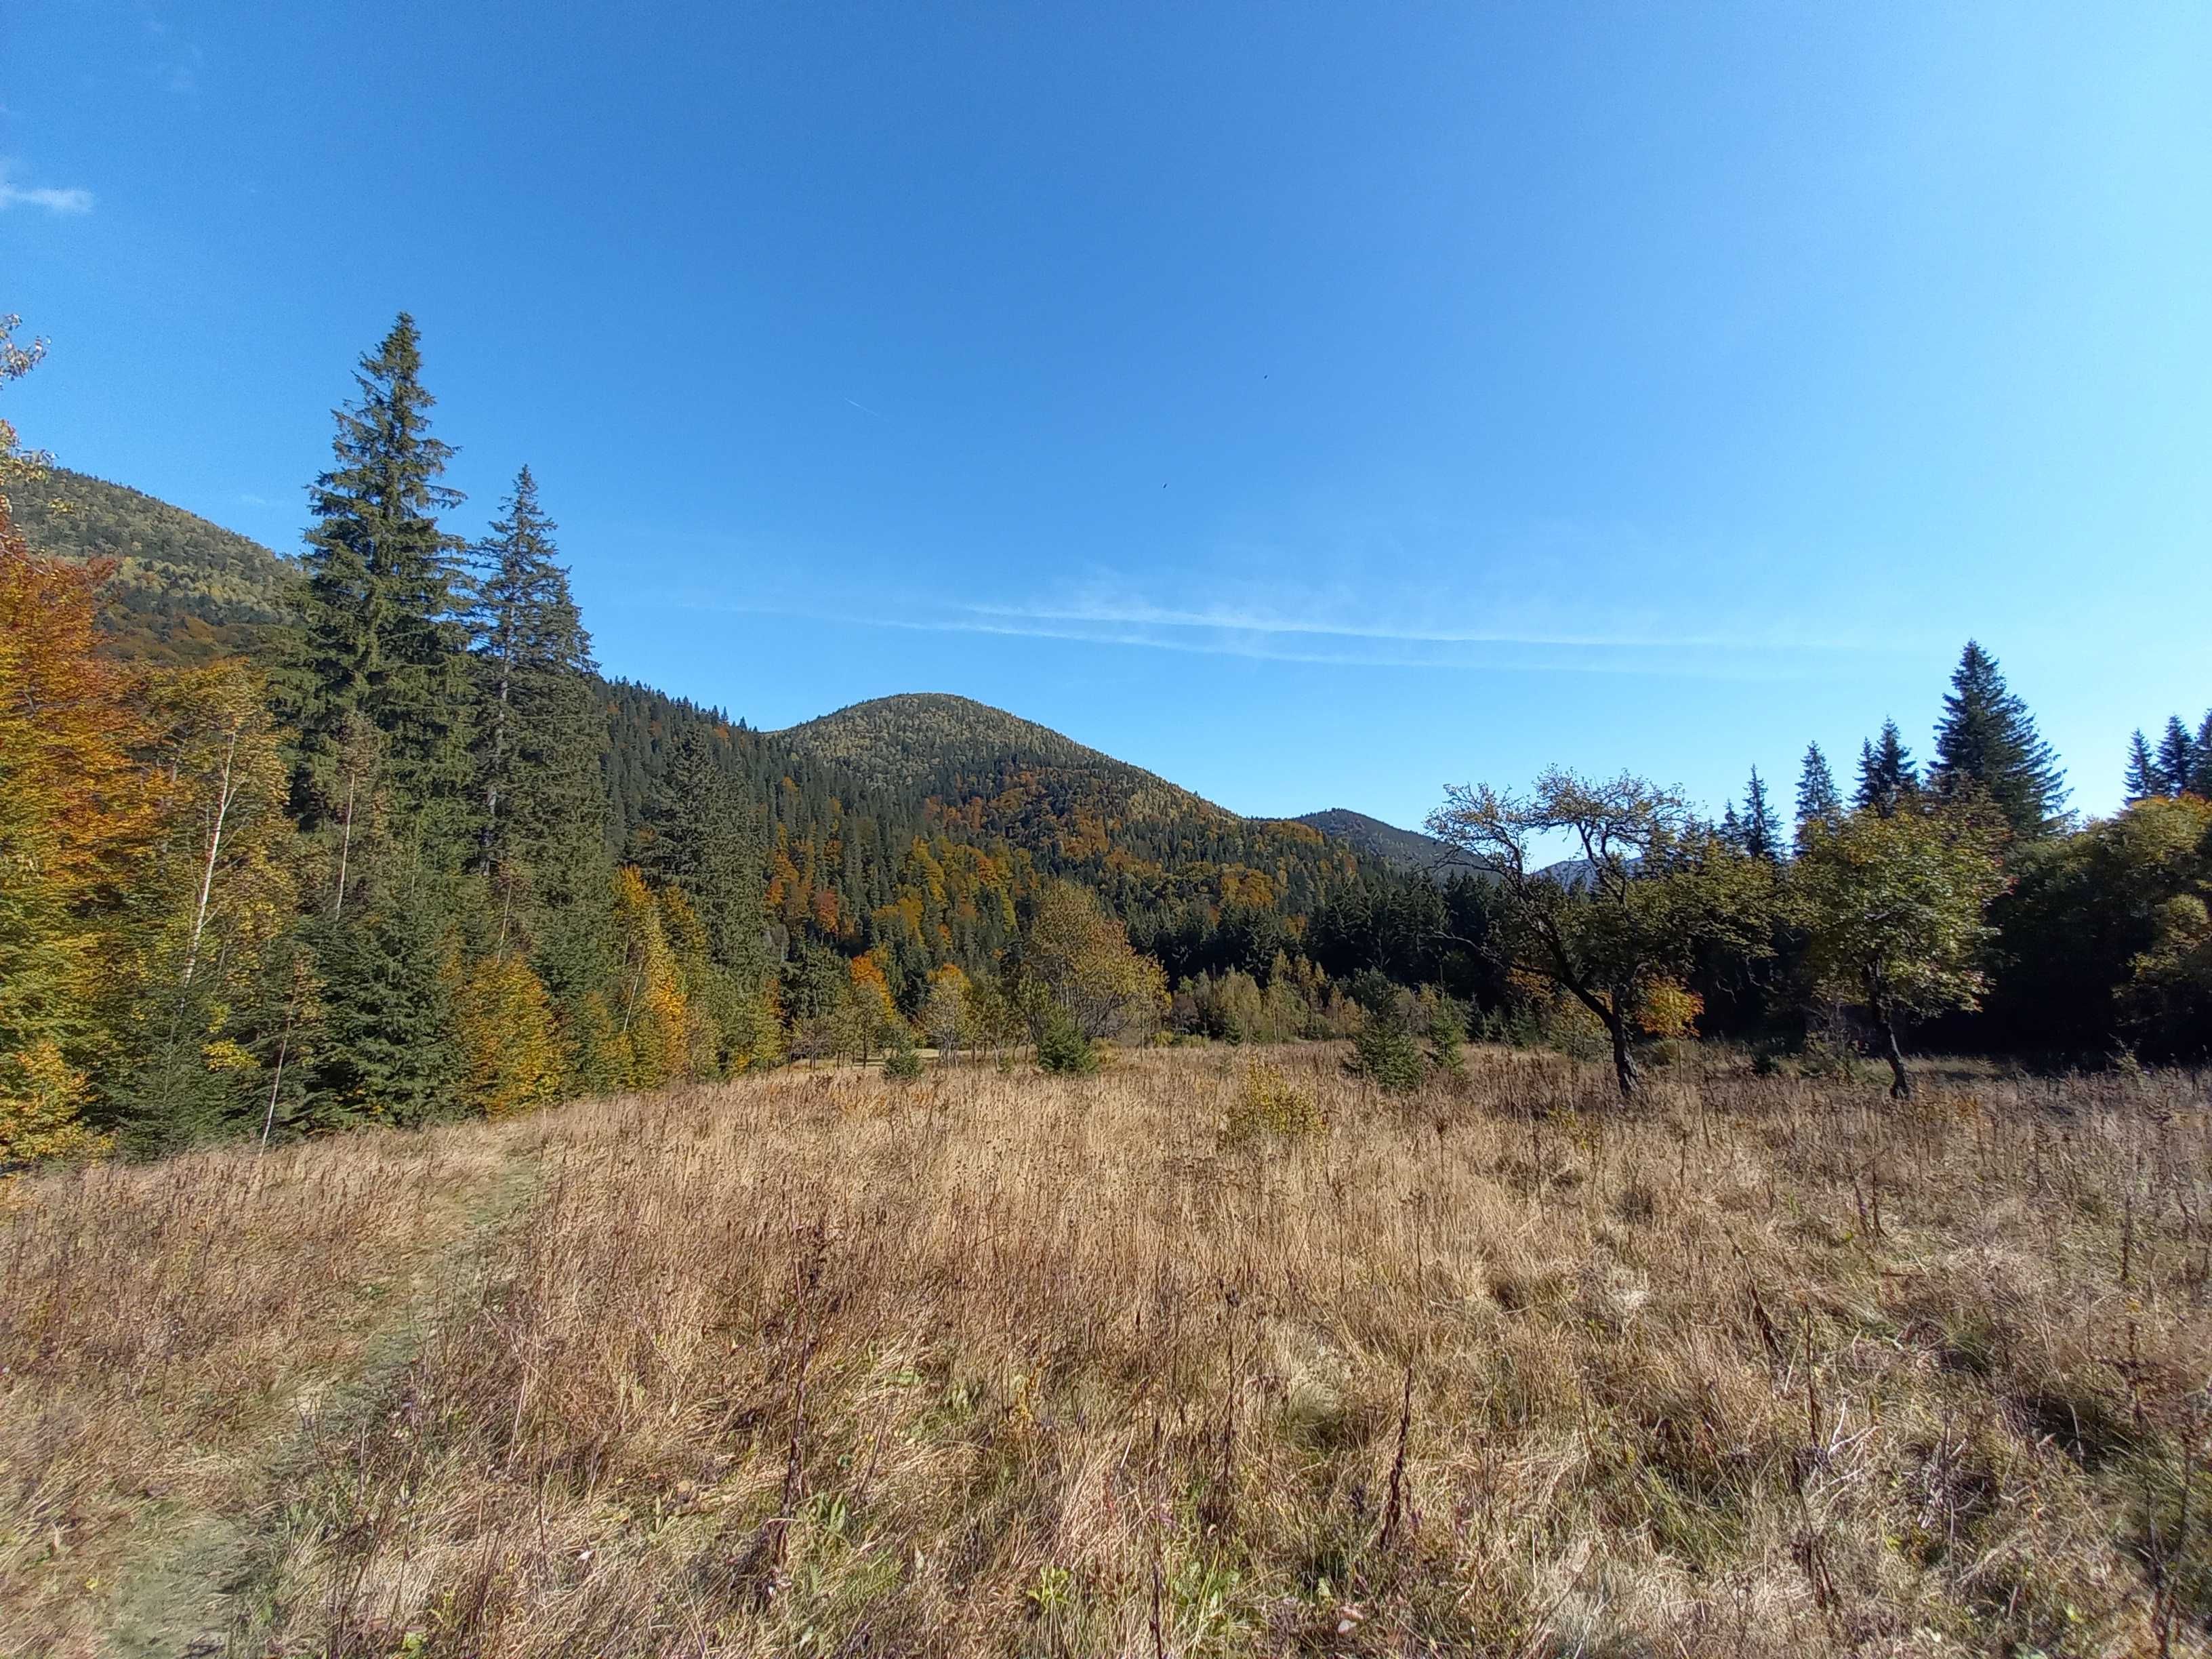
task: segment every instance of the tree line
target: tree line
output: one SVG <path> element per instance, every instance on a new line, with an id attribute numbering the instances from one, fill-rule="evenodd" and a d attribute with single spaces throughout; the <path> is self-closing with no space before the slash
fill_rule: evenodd
<path id="1" fill-rule="evenodd" d="M 1307 830 L 1169 806 L 1138 812 L 1111 767 L 1019 757 L 933 760 L 905 782 L 842 770 L 723 714 L 599 674 L 535 477 L 522 466 L 482 536 L 459 538 L 415 325 L 404 315 L 362 363 L 336 425 L 283 624 L 252 654 L 137 661 L 116 653 L 110 564 L 33 551 L 14 514 L 41 465 L 0 434 L 0 1166 L 102 1145 L 152 1152 L 220 1133 L 259 1136 L 523 1111 L 566 1096 L 712 1078 L 787 1060 L 1034 1047 L 1046 1064 L 1083 1070 L 1099 1036 L 1167 1031 L 1241 1042 L 1360 1036 L 1366 1060 L 1403 1077 L 1417 1031 L 1443 1056 L 1470 1018 L 1494 1036 L 1595 1045 L 1632 1091 L 1655 1047 L 1700 1032 L 1802 1053 L 1870 1043 L 1905 1089 L 1908 1038 L 2070 1054 L 2201 1058 L 2211 1028 L 2212 722 L 2131 746 L 2127 809 L 2086 826 L 2069 818 L 2057 764 L 1988 653 L 1966 646 L 1924 775 L 1893 721 L 1863 746 L 1848 796 L 1817 746 L 1808 748 L 1789 822 L 1759 774 L 1715 821 L 1649 781 L 1547 774 L 1530 793 L 1454 789 L 1428 826 L 1458 861 L 1434 876 L 1391 872 Z M 35 365 L 0 328 L 0 384 Z"/>

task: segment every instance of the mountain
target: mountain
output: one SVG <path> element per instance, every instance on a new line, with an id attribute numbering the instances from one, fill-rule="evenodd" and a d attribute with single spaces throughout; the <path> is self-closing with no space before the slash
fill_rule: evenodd
<path id="1" fill-rule="evenodd" d="M 1358 853 L 1400 871 L 1430 874 L 1443 867 L 1454 854 L 1449 845 L 1425 834 L 1406 830 L 1363 813 L 1340 807 L 1304 815 L 1295 821 L 1352 847 Z"/>
<path id="2" fill-rule="evenodd" d="M 15 520 L 33 549 L 73 559 L 114 558 L 118 567 L 108 591 L 106 620 L 116 653 L 136 660 L 173 665 L 201 663 L 229 654 L 254 654 L 265 646 L 283 611 L 285 592 L 296 575 L 293 565 L 257 542 L 136 489 L 58 466 L 14 492 Z"/>
<path id="3" fill-rule="evenodd" d="M 1224 926 L 1246 931 L 1230 955 L 1267 962 L 1273 950 L 1293 944 L 1309 919 L 1333 897 L 1386 872 L 1377 861 L 1296 821 L 1244 818 L 1148 772 L 1001 710 L 957 696 L 926 692 L 874 699 L 771 735 L 802 759 L 913 799 L 934 830 L 1018 851 L 1043 872 L 1078 879 L 1098 890 L 1139 942 L 1177 972 L 1218 954 L 1216 937 Z"/>

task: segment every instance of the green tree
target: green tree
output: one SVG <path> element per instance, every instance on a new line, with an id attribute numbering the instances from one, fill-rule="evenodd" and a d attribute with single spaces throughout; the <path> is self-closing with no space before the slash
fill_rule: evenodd
<path id="1" fill-rule="evenodd" d="M 1485 948 L 1508 969 L 1547 980 L 1597 1018 L 1609 1039 L 1618 1086 L 1626 1098 L 1639 1085 L 1638 1013 L 1656 985 L 1688 972 L 1702 949 L 1727 949 L 1753 958 L 1769 953 L 1775 872 L 1728 844 L 1697 818 L 1679 794 L 1631 775 L 1595 782 L 1555 767 L 1540 777 L 1526 798 L 1481 786 L 1454 788 L 1426 823 L 1430 834 L 1448 843 L 1461 860 L 1492 874 L 1493 909 Z M 1532 860 L 1535 841 L 1565 834 L 1582 854 L 1575 878 L 1565 881 Z"/>
<path id="2" fill-rule="evenodd" d="M 2158 763 L 2142 731 L 2139 727 L 2131 735 L 2124 778 L 2125 799 L 2130 804 L 2166 793 Z"/>
<path id="3" fill-rule="evenodd" d="M 1862 809 L 1837 826 L 1816 825 L 1808 830 L 1794 870 L 1793 888 L 1809 934 L 1808 960 L 1817 994 L 1866 1007 L 1893 1073 L 1893 1096 L 1908 1098 L 1912 1090 L 1902 1053 L 1901 1031 L 1910 1019 L 1978 1006 L 1987 982 L 1981 957 L 1991 932 L 1984 913 L 2007 884 L 1996 858 L 2001 833 L 1967 806 L 1907 805 L 1900 811 Z"/>
<path id="4" fill-rule="evenodd" d="M 468 718 L 471 702 L 453 591 L 457 540 L 439 529 L 436 514 L 459 503 L 459 493 L 439 483 L 453 450 L 429 433 L 430 395 L 422 384 L 419 331 L 405 313 L 357 371 L 358 399 L 336 411 L 333 465 L 313 486 L 300 613 L 283 682 L 300 735 L 301 763 L 293 793 L 308 828 L 328 828 L 342 809 L 341 757 L 349 717 L 363 716 L 380 736 L 396 833 L 424 870 L 459 870 L 468 814 Z"/>
<path id="5" fill-rule="evenodd" d="M 1780 832 L 1763 782 L 1755 766 L 1752 770 L 1747 787 L 1746 805 L 1740 826 L 1740 845 L 1747 855 L 1771 863 L 1778 860 L 1783 850 Z"/>
<path id="6" fill-rule="evenodd" d="M 2008 689 L 1996 659 L 1970 639 L 1954 671 L 1936 738 L 1936 759 L 1929 780 L 1934 789 L 1948 798 L 1978 789 L 1993 803 L 2014 836 L 2029 840 L 2049 835 L 2061 826 L 2066 791 L 2052 750 L 2041 740 L 2023 702 Z"/>
<path id="7" fill-rule="evenodd" d="M 735 781 L 723 763 L 714 738 L 696 725 L 682 732 L 649 809 L 647 824 L 635 849 L 641 865 L 659 882 L 684 892 L 706 927 L 709 954 L 718 964 L 750 981 L 759 977 L 763 915 L 761 853 Z"/>
<path id="8" fill-rule="evenodd" d="M 1895 811 L 1900 803 L 1917 791 L 1919 782 L 1916 766 L 1893 720 L 1885 720 L 1878 740 L 1863 743 L 1859 764 L 1856 805 L 1886 815 Z"/>
<path id="9" fill-rule="evenodd" d="M 1835 779 L 1826 757 L 1816 742 L 1808 744 L 1801 769 L 1796 794 L 1796 825 L 1800 831 L 1813 823 L 1832 823 L 1839 821 L 1843 809 Z"/>
<path id="10" fill-rule="evenodd" d="M 526 465 L 519 472 L 504 514 L 472 551 L 478 574 L 469 614 L 483 713 L 475 736 L 479 868 L 510 896 L 520 887 L 541 907 L 557 908 L 605 888 L 609 878 L 602 826 L 608 809 L 599 756 L 606 741 L 605 722 L 593 690 L 592 648 L 552 537 L 556 526 L 540 507 L 534 479 Z"/>
<path id="11" fill-rule="evenodd" d="M 2189 791 L 2197 769 L 2194 738 L 2178 714 L 2170 716 L 2157 749 L 2155 777 L 2160 787 L 2156 793 L 2174 797 Z"/>

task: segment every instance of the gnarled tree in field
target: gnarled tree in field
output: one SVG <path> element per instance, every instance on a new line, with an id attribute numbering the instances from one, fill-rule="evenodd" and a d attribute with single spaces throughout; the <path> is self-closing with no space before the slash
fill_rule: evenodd
<path id="1" fill-rule="evenodd" d="M 1773 865 L 1748 856 L 1698 819 L 1678 793 L 1629 775 L 1601 782 L 1554 767 L 1543 774 L 1526 797 L 1481 785 L 1454 787 L 1425 824 L 1430 834 L 1451 845 L 1459 861 L 1486 874 L 1493 883 L 1492 927 L 1485 947 L 1510 969 L 1547 979 L 1594 1014 L 1607 1033 L 1620 1093 L 1632 1097 L 1640 1081 L 1634 1051 L 1644 1005 L 1656 990 L 1688 969 L 1701 945 L 1723 945 L 1750 956 L 1765 955 L 1776 885 Z M 1563 835 L 1580 854 L 1561 865 L 1537 865 L 1532 849 L 1539 839 Z"/>

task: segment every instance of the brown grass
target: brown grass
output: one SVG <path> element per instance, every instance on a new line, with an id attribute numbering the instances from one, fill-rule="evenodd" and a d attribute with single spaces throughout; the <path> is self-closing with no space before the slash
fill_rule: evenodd
<path id="1" fill-rule="evenodd" d="M 1625 1115 L 1599 1069 L 1481 1051 L 1467 1081 L 1386 1103 L 1310 1048 L 1272 1056 L 1328 1131 L 1224 1137 L 1246 1070 L 1220 1051 L 1152 1054 L 1073 1082 L 963 1067 L 904 1087 L 866 1073 L 790 1073 L 689 1093 L 582 1104 L 507 1125 L 334 1140 L 259 1160 L 239 1152 L 22 1183 L 1 1199 L 0 1652 L 185 1651 L 446 1655 L 2090 1654 L 2197 1650 L 2212 1613 L 2212 1482 L 2203 1468 L 2212 1149 L 2204 1079 L 2172 1074 L 2041 1083 L 1954 1079 L 1900 1110 L 1872 1087 L 1674 1072 Z"/>

